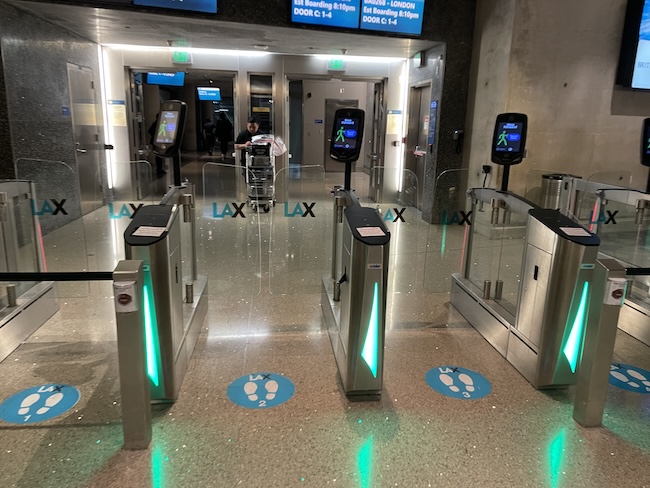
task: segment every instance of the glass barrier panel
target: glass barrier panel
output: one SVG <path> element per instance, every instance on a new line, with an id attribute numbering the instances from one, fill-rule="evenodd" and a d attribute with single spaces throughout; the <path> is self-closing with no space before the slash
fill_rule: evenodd
<path id="1" fill-rule="evenodd" d="M 31 201 L 32 212 L 38 219 L 44 251 L 44 271 L 53 271 L 68 272 L 89 270 L 87 240 L 82 211 L 91 212 L 101 199 L 91 191 L 82 199 L 77 171 L 65 162 L 30 158 L 21 158 L 16 161 L 16 175 L 18 179 L 32 181 L 35 186 L 35 197 Z M 57 287 L 58 296 L 68 298 L 88 296 L 89 291 L 88 282 L 58 282 Z"/>
<path id="2" fill-rule="evenodd" d="M 427 247 L 427 237 L 429 225 L 422 220 L 419 208 L 420 198 L 417 189 L 419 187 L 416 175 L 410 170 L 399 171 L 395 169 L 379 166 L 372 169 L 369 174 L 363 173 L 355 173 L 360 188 L 377 189 L 375 182 L 379 180 L 383 186 L 380 192 L 363 192 L 358 196 L 362 206 L 375 208 L 379 210 L 384 223 L 391 234 L 389 261 L 388 293 L 403 293 L 420 292 L 424 290 L 425 266 Z M 411 189 L 409 192 L 388 191 L 386 177 L 394 179 L 396 190 L 400 183 Z M 370 181 L 364 185 L 366 178 Z"/>
<path id="3" fill-rule="evenodd" d="M 114 172 L 112 180 L 113 186 L 109 190 L 101 207 L 83 216 L 84 225 L 87 235 L 87 246 L 90 254 L 97 261 L 94 265 L 97 270 L 113 270 L 121 259 L 125 259 L 124 238 L 124 233 L 139 209 L 144 206 L 154 204 L 159 201 L 152 192 L 152 171 L 151 164 L 146 160 L 137 161 L 117 162 L 113 163 Z"/>
<path id="4" fill-rule="evenodd" d="M 469 266 L 468 264 L 470 282 L 480 290 L 483 290 L 485 281 L 490 280 L 492 289 L 494 289 L 496 280 L 502 247 L 502 233 L 498 227 L 498 224 L 491 224 L 492 209 L 490 203 L 483 203 L 479 202 L 472 216 L 472 224 L 469 230 L 471 232 L 472 244 L 468 254 Z"/>
<path id="5" fill-rule="evenodd" d="M 31 210 L 32 197 L 31 193 L 32 185 L 26 181 L 0 181 L 0 192 L 5 195 L 5 201 L 0 206 L 0 272 L 38 272 L 40 247 L 36 235 L 36 219 Z M 16 298 L 20 296 L 34 286 L 35 282 L 17 282 L 11 283 L 15 288 Z M 0 283 L 0 308 L 8 306 L 7 291 L 7 283 Z"/>
<path id="6" fill-rule="evenodd" d="M 605 172 L 599 172 L 591 174 L 588 178 L 588 181 L 602 183 L 619 186 L 627 188 L 631 187 L 632 181 L 632 173 L 629 171 L 609 171 Z"/>
<path id="7" fill-rule="evenodd" d="M 201 171 L 201 180 L 197 188 L 197 255 L 199 273 L 208 277 L 210 295 L 221 296 L 241 295 L 250 292 L 258 295 L 261 291 L 262 275 L 262 219 L 265 214 L 261 208 L 254 211 L 248 200 L 245 167 L 224 163 L 209 162 L 203 165 Z"/>
<path id="8" fill-rule="evenodd" d="M 280 169 L 275 176 L 279 189 L 284 188 L 285 201 L 278 202 L 276 206 L 265 219 L 270 223 L 269 276 L 269 287 L 272 295 L 320 294 L 323 276 L 330 267 L 331 255 L 333 196 L 326 182 L 326 174 L 322 165 L 290 165 L 289 167 Z"/>
<path id="9" fill-rule="evenodd" d="M 471 211 L 466 209 L 469 204 L 465 194 L 461 194 L 459 190 L 462 180 L 467 174 L 468 169 L 455 169 L 442 172 L 436 179 L 435 194 L 435 201 L 440 203 L 441 208 L 439 222 L 428 226 L 428 235 L 426 245 L 426 260 L 424 268 L 425 277 L 424 282 L 426 291 L 436 293 L 449 293 L 451 286 L 451 278 L 453 273 L 462 272 L 461 267 L 464 245 L 465 233 L 470 230 L 472 219 Z"/>
<path id="10" fill-rule="evenodd" d="M 501 248 L 501 254 L 497 271 L 497 281 L 502 281 L 502 294 L 501 299 L 495 296 L 496 286 L 496 282 L 492 282 L 491 296 L 505 309 L 515 317 L 518 303 L 519 287 L 523 265 L 523 259 L 526 243 L 525 241 L 528 215 L 521 215 L 509 211 L 506 223 L 499 225 L 502 233 Z"/>

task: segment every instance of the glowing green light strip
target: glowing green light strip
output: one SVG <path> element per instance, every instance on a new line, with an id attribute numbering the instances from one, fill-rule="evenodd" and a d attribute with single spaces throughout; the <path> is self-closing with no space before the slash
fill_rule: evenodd
<path id="1" fill-rule="evenodd" d="M 444 256 L 446 244 L 447 224 L 447 214 L 446 209 L 444 212 L 443 210 L 442 229 L 441 250 L 441 255 Z"/>
<path id="2" fill-rule="evenodd" d="M 357 463 L 359 474 L 360 488 L 370 488 L 372 485 L 372 462 L 373 440 L 372 434 L 369 439 L 364 443 L 359 452 L 357 458 Z"/>
<path id="3" fill-rule="evenodd" d="M 157 323 L 155 313 L 151 306 L 154 302 L 152 294 L 152 287 L 145 284 L 144 287 L 144 303 L 145 325 L 145 333 L 147 364 L 147 371 L 150 378 L 155 386 L 159 385 L 158 365 L 156 360 L 157 356 L 157 351 L 155 345 L 154 335 L 157 328 Z M 146 277 L 144 281 L 149 281 Z"/>
<path id="4" fill-rule="evenodd" d="M 558 488 L 560 480 L 560 475 L 563 462 L 566 431 L 564 427 L 551 443 L 549 447 L 550 474 L 551 482 L 551 488 Z"/>
<path id="5" fill-rule="evenodd" d="M 378 283 L 375 281 L 374 288 L 374 294 L 372 304 L 372 308 L 366 336 L 361 356 L 369 367 L 374 377 L 377 378 L 378 354 L 378 339 L 379 325 L 378 321 L 379 317 L 378 287 Z"/>
<path id="6" fill-rule="evenodd" d="M 567 341 L 563 350 L 563 352 L 569 362 L 572 372 L 575 373 L 580 349 L 582 336 L 586 320 L 588 289 L 588 282 L 585 282 L 583 288 L 577 313 L 573 323 L 572 328 Z"/>

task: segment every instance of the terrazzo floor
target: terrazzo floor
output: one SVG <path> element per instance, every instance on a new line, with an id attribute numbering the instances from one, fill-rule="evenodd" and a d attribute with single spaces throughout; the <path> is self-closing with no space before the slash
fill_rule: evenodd
<path id="1" fill-rule="evenodd" d="M 383 394 L 378 402 L 351 402 L 343 395 L 320 305 L 320 279 L 329 268 L 331 213 L 330 187 L 342 176 L 306 170 L 289 181 L 289 212 L 280 203 L 267 214 L 247 214 L 245 218 L 212 218 L 212 204 L 234 202 L 242 195 L 232 190 L 235 179 L 234 169 L 209 164 L 205 196 L 200 178 L 205 159 L 190 163 L 183 169 L 197 185 L 199 273 L 209 278 L 209 309 L 177 403 L 154 406 L 152 446 L 146 451 L 122 451 L 121 411 L 112 289 L 109 283 L 91 283 L 59 288 L 61 310 L 1 364 L 0 401 L 28 387 L 52 383 L 74 385 L 82 394 L 75 408 L 41 424 L 15 425 L 0 421 L 0 485 L 10 487 L 327 487 L 364 488 L 377 487 L 650 487 L 650 397 L 610 386 L 603 428 L 584 429 L 572 420 L 573 390 L 537 391 L 479 335 L 449 303 L 450 274 L 459 270 L 463 228 L 423 225 L 412 207 L 405 212 L 406 222 L 388 222 L 392 234 Z M 46 236 L 46 252 L 59 267 L 111 270 L 124 252 L 119 238 L 128 222 L 108 219 L 104 208 L 84 219 L 82 253 L 65 253 L 65 232 Z M 295 394 L 283 404 L 267 409 L 244 408 L 230 401 L 227 387 L 239 377 L 260 372 L 280 374 L 294 382 Z M 491 384 L 491 394 L 477 400 L 462 400 L 439 394 L 424 381 L 427 371 L 448 364 L 480 372 Z M 619 331 L 614 360 L 650 370 L 649 348 Z M 316 203 L 313 217 L 289 217 L 294 202 Z M 363 200 L 368 176 L 355 172 L 353 182 Z M 384 214 L 399 203 L 380 204 Z"/>

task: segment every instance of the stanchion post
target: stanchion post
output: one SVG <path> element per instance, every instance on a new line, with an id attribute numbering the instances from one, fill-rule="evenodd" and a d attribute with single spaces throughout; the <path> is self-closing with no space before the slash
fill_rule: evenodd
<path id="1" fill-rule="evenodd" d="M 581 360 L 578 368 L 573 418 L 584 427 L 596 427 L 601 426 L 609 382 L 610 366 L 612 361 L 617 330 L 618 318 L 625 294 L 626 278 L 626 270 L 618 261 L 611 259 L 598 259 L 595 265 L 589 309 Z"/>
<path id="2" fill-rule="evenodd" d="M 119 262 L 113 274 L 118 344 L 118 351 L 124 444 L 124 450 L 148 449 L 152 436 L 152 428 L 149 378 L 147 374 L 147 363 L 145 339 L 144 288 L 143 262 L 138 260 L 124 260 Z"/>

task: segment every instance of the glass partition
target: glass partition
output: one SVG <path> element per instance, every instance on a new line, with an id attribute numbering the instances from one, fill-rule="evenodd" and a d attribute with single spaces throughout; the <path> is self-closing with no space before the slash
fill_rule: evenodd
<path id="1" fill-rule="evenodd" d="M 367 175 L 363 173 L 354 173 L 359 183 L 352 185 L 363 190 L 356 192 L 361 205 L 378 209 L 387 228 L 391 234 L 388 285 L 388 293 L 409 293 L 422 290 L 424 285 L 428 224 L 422 220 L 420 211 L 421 197 L 418 192 L 419 185 L 415 173 L 409 170 L 398 171 L 397 169 L 377 166 Z M 384 190 L 379 193 L 370 191 L 366 193 L 365 188 L 372 190 L 373 186 L 364 184 L 363 178 L 369 178 L 370 182 L 380 179 L 384 188 L 386 177 L 397 178 L 397 185 L 402 184 L 402 192 L 392 192 Z"/>
<path id="2" fill-rule="evenodd" d="M 465 244 L 467 248 L 464 266 L 464 277 L 477 288 L 478 295 L 491 299 L 514 319 L 518 302 L 519 286 L 525 248 L 525 240 L 528 210 L 534 207 L 531 203 L 516 195 L 489 189 L 475 189 L 471 191 L 472 197 L 472 215 L 471 224 L 468 228 Z"/>
<path id="3" fill-rule="evenodd" d="M 0 272 L 37 272 L 41 270 L 41 260 L 39 244 L 37 236 L 37 220 L 33 215 L 31 207 L 33 185 L 26 181 L 8 180 L 10 181 L 0 181 Z M 35 282 L 13 282 L 17 298 L 34 286 Z M 0 283 L 0 309 L 8 306 L 7 293 L 7 283 Z"/>
<path id="4" fill-rule="evenodd" d="M 262 248 L 264 211 L 258 208 L 256 213 L 248 203 L 246 182 L 244 174 L 245 168 L 237 165 L 211 162 L 203 165 L 201 172 L 202 176 L 200 191 L 196 206 L 199 273 L 207 275 L 209 283 L 209 294 L 217 296 L 239 295 L 245 292 L 260 293 L 262 280 Z"/>
<path id="5" fill-rule="evenodd" d="M 426 291 L 437 293 L 448 293 L 451 286 L 451 275 L 461 271 L 463 243 L 467 224 L 471 223 L 473 217 L 468 208 L 466 196 L 460 192 L 461 181 L 466 175 L 468 169 L 453 169 L 442 172 L 436 179 L 434 198 L 440 208 L 439 218 L 436 223 L 428 226 L 426 249 L 426 259 L 424 267 L 424 286 Z"/>
<path id="6" fill-rule="evenodd" d="M 600 252 L 618 260 L 628 267 L 650 267 L 650 195 L 635 190 L 604 190 L 599 197 L 602 211 L 597 233 L 601 239 Z M 632 283 L 631 297 L 643 302 L 646 306 L 650 305 L 650 276 L 635 276 Z"/>
<path id="7" fill-rule="evenodd" d="M 270 233 L 269 264 L 269 291 L 274 295 L 320 294 L 323 276 L 330 267 L 331 255 L 333 197 L 327 184 L 323 165 L 293 165 L 287 168 L 280 169 L 275 176 L 276 183 L 281 190 L 281 194 L 286 195 L 286 200 L 278 203 L 264 219 L 268 224 Z"/>
<path id="8" fill-rule="evenodd" d="M 69 165 L 60 161 L 26 158 L 16 160 L 16 175 L 18 179 L 33 181 L 35 189 L 35 195 L 31 202 L 32 212 L 38 219 L 44 251 L 44 271 L 59 271 L 64 272 L 89 270 L 87 241 L 82 214 L 82 201 L 79 187 L 77 171 Z M 56 285 L 59 297 L 83 297 L 88 295 L 89 289 L 88 282 L 61 282 Z"/>

